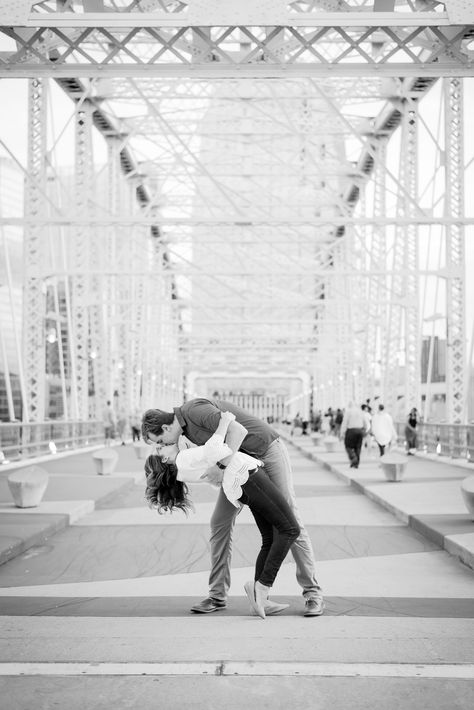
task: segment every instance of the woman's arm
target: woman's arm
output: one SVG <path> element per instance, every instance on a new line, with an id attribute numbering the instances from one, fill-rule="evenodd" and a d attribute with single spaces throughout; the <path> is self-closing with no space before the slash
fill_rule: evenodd
<path id="1" fill-rule="evenodd" d="M 220 463 L 225 466 L 230 462 L 233 456 L 239 449 L 247 433 L 247 429 L 235 420 L 235 415 L 229 412 L 222 412 L 220 421 L 217 429 L 215 433 L 220 434 L 225 438 L 225 444 L 232 450 L 232 454 L 224 458 L 220 459 Z"/>
<path id="2" fill-rule="evenodd" d="M 220 419 L 217 429 L 214 433 L 221 436 L 225 439 L 227 433 L 231 422 L 235 421 L 235 415 L 227 411 L 223 411 L 225 412 L 221 412 Z"/>
<path id="3" fill-rule="evenodd" d="M 224 440 L 228 432 L 229 426 L 234 423 L 235 417 L 231 412 L 221 412 L 219 422 L 215 432 L 203 445 L 180 451 L 176 459 L 176 463 L 179 473 L 180 480 L 198 480 L 205 475 L 205 470 L 215 465 L 218 461 L 230 459 L 234 453 Z"/>

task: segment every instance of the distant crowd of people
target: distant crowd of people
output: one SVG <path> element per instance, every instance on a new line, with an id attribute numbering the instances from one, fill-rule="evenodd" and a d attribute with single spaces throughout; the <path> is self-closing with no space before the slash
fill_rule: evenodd
<path id="1" fill-rule="evenodd" d="M 133 442 L 140 440 L 141 422 L 141 414 L 137 408 L 129 415 L 122 407 L 116 412 L 110 400 L 108 400 L 103 410 L 102 418 L 104 429 L 104 442 L 105 446 L 110 446 L 113 440 L 119 440 L 121 445 L 125 446 L 126 440 L 130 434 Z"/>
<path id="2" fill-rule="evenodd" d="M 384 404 L 378 402 L 376 409 L 371 406 L 370 399 L 359 406 L 351 401 L 345 409 L 329 407 L 324 413 L 320 410 L 311 413 L 310 419 L 303 419 L 298 412 L 291 422 L 291 436 L 297 431 L 303 435 L 307 435 L 310 431 L 319 433 L 325 436 L 333 436 L 343 441 L 350 463 L 350 467 L 359 468 L 361 451 L 364 444 L 370 451 L 374 442 L 378 445 L 380 456 L 384 456 L 387 451 L 397 443 L 397 434 L 391 414 L 386 411 Z M 404 433 L 405 437 L 406 453 L 411 456 L 417 447 L 417 425 L 419 421 L 419 416 L 416 408 L 411 408 L 407 418 Z"/>

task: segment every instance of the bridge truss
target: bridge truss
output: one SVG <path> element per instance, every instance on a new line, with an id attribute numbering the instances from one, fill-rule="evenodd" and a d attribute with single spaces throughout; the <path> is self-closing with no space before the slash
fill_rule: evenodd
<path id="1" fill-rule="evenodd" d="M 467 389 L 465 315 L 464 244 L 467 219 L 464 208 L 463 77 L 473 77 L 474 13 L 463 0 L 326 0 L 296 1 L 62 0 L 31 3 L 0 0 L 0 77 L 23 79 L 29 83 L 29 152 L 25 217 L 0 216 L 1 224 L 19 224 L 25 228 L 24 411 L 31 421 L 42 420 L 48 408 L 44 371 L 59 377 L 66 418 L 84 419 L 98 414 L 98 407 L 114 394 L 128 410 L 159 403 L 166 408 L 193 394 L 198 378 L 237 380 L 242 373 L 261 381 L 295 379 L 303 383 L 297 408 L 344 406 L 350 398 L 381 397 L 395 413 L 420 404 L 420 351 L 423 325 L 440 309 L 447 335 L 447 417 L 453 423 L 464 421 Z M 74 131 L 74 167 L 68 172 L 60 158 L 64 132 Z M 424 100 L 437 91 L 440 123 L 438 130 L 423 111 Z M 54 111 L 59 88 L 71 99 L 69 111 Z"/>

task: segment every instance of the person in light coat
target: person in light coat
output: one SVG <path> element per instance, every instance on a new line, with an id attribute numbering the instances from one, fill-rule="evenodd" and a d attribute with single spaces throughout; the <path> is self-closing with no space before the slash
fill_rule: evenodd
<path id="1" fill-rule="evenodd" d="M 371 428 L 372 434 L 378 445 L 380 453 L 380 457 L 384 455 L 386 447 L 390 447 L 397 440 L 397 435 L 391 415 L 387 412 L 386 412 L 383 404 L 378 404 L 378 411 L 373 415 L 372 419 Z"/>

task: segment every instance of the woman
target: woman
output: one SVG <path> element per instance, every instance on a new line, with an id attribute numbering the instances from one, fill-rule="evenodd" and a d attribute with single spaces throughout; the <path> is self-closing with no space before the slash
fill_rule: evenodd
<path id="1" fill-rule="evenodd" d="M 417 450 L 417 431 L 416 429 L 418 421 L 418 413 L 416 408 L 412 408 L 408 416 L 407 421 L 405 428 L 405 435 L 407 450 L 407 455 L 412 455 L 412 450 Z"/>
<path id="2" fill-rule="evenodd" d="M 265 608 L 270 590 L 291 545 L 301 532 L 295 517 L 284 497 L 261 469 L 262 462 L 242 452 L 236 452 L 232 459 L 233 465 L 224 469 L 222 485 L 225 494 L 232 504 L 239 508 L 243 503 L 249 506 L 262 537 L 262 545 L 256 561 L 254 581 L 244 585 L 251 607 L 261 618 L 265 618 Z M 229 412 L 223 412 L 217 430 L 204 445 L 179 451 L 176 443 L 160 447 L 159 455 L 149 456 L 145 464 L 147 480 L 146 498 L 151 506 L 157 509 L 159 513 L 179 509 L 186 513 L 192 507 L 186 483 L 205 480 L 207 470 L 222 459 L 232 455 L 232 450 L 224 441 L 229 424 L 235 417 Z"/>

